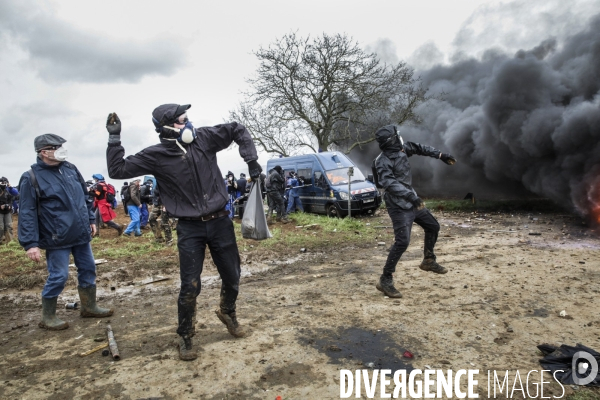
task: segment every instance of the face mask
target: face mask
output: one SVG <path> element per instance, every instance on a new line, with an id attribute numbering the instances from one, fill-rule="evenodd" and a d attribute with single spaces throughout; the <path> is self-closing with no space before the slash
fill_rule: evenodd
<path id="1" fill-rule="evenodd" d="M 68 152 L 66 148 L 61 146 L 61 147 L 55 150 L 52 158 L 53 158 L 56 160 L 61 162 L 66 160 L 68 156 Z"/>
<path id="2" fill-rule="evenodd" d="M 2 184 L 0 184 L 0 190 L 4 190 L 7 186 L 8 185 Z"/>
<path id="3" fill-rule="evenodd" d="M 182 129 L 178 129 L 173 127 L 168 126 L 164 126 L 163 129 L 167 129 L 174 132 L 178 133 L 178 137 L 172 136 L 171 139 L 176 139 L 182 143 L 189 144 L 193 142 L 196 137 L 195 130 L 191 122 L 192 121 L 187 121 L 185 125 Z"/>

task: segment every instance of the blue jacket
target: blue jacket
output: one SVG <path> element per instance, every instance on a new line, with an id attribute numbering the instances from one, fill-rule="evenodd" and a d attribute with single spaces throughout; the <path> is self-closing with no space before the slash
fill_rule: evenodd
<path id="1" fill-rule="evenodd" d="M 27 250 L 34 247 L 38 247 L 42 249 L 56 249 L 67 248 L 91 242 L 91 232 L 90 225 L 95 223 L 95 216 L 92 210 L 93 204 L 89 197 L 86 183 L 77 168 L 69 162 L 63 162 L 56 166 L 49 166 L 38 158 L 37 163 L 31 166 L 38 182 L 40 194 L 40 216 L 38 212 L 35 189 L 31 182 L 29 173 L 25 172 L 21 177 L 19 184 L 20 198 L 20 212 L 18 222 L 18 235 L 20 244 Z"/>
<path id="2" fill-rule="evenodd" d="M 295 197 L 299 197 L 299 195 L 297 187 L 299 186 L 299 182 L 297 178 L 288 178 L 287 184 L 290 188 L 290 196 Z"/>

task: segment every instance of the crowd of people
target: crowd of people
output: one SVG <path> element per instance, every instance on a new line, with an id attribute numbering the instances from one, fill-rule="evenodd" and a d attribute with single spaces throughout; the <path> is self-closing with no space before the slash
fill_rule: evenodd
<path id="1" fill-rule="evenodd" d="M 48 133 L 35 138 L 36 163 L 22 175 L 17 189 L 11 186 L 6 178 L 0 178 L 0 231 L 4 240 L 12 240 L 12 213 L 19 211 L 18 240 L 31 260 L 41 262 L 41 250 L 45 250 L 49 275 L 42 291 L 42 319 L 38 326 L 50 330 L 67 329 L 69 324 L 56 316 L 57 299 L 67 283 L 71 254 L 75 262 L 82 317 L 102 318 L 112 315 L 113 311 L 96 304 L 96 266 L 90 243 L 102 224 L 117 231 L 117 235 L 140 236 L 149 223 L 156 241 L 170 246 L 173 242 L 171 218 L 177 218 L 176 230 L 181 283 L 178 302 L 179 357 L 187 361 L 198 358 L 197 347 L 193 344 L 197 308 L 196 300 L 201 290 L 201 276 L 207 246 L 221 279 L 220 302 L 215 314 L 233 337 L 242 338 L 247 333 L 237 319 L 236 308 L 241 273 L 239 252 L 232 220 L 236 213 L 241 216 L 244 202 L 252 185 L 258 184 L 267 200 L 269 221 L 276 210 L 276 222 L 289 223 L 288 213 L 304 211 L 299 191 L 305 184 L 303 177 L 278 165 L 263 175 L 252 136 L 244 126 L 235 122 L 196 129 L 186 115 L 190 105 L 163 104 L 152 111 L 152 119 L 160 142 L 128 157 L 121 143 L 121 121 L 115 113 L 109 114 L 106 125 L 108 133 L 107 166 L 110 179 L 128 179 L 149 175 L 154 179 L 135 179 L 121 188 L 120 198 L 130 222 L 126 227 L 116 223 L 117 191 L 101 174 L 95 174 L 87 183 L 75 165 L 68 163 L 64 137 Z M 448 270 L 437 263 L 434 249 L 440 226 L 411 186 L 411 174 L 408 157 L 415 155 L 435 157 L 450 165 L 457 162 L 452 156 L 430 147 L 411 142 L 404 143 L 395 126 L 389 125 L 377 130 L 376 138 L 382 152 L 375 162 L 377 175 L 394 228 L 395 240 L 376 288 L 392 299 L 402 296 L 394 285 L 392 275 L 401 256 L 408 246 L 413 221 L 425 229 L 424 259 L 420 266 L 421 270 L 444 274 Z M 240 155 L 248 165 L 249 179 L 243 173 L 238 180 L 230 171 L 223 179 L 217 163 L 216 153 L 229 147 L 234 141 L 238 146 Z M 19 195 L 19 208 L 13 204 Z"/>

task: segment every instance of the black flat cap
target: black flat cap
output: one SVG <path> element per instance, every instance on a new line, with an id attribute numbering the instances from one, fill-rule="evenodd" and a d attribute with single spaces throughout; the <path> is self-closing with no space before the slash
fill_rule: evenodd
<path id="1" fill-rule="evenodd" d="M 154 109 L 152 113 L 153 119 L 154 124 L 162 126 L 170 124 L 174 122 L 177 117 L 185 113 L 192 106 L 188 104 L 187 105 L 169 104 L 164 104 Z"/>
<path id="2" fill-rule="evenodd" d="M 66 142 L 65 139 L 55 134 L 48 133 L 36 137 L 34 140 L 34 147 L 36 152 L 38 152 L 44 148 L 51 146 L 59 146 Z"/>

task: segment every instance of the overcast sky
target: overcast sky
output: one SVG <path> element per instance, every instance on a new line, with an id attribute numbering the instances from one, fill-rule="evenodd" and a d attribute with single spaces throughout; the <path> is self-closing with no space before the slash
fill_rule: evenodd
<path id="1" fill-rule="evenodd" d="M 347 33 L 366 49 L 377 52 L 387 61 L 405 60 L 418 69 L 425 69 L 439 63 L 447 64 L 467 56 L 481 56 L 487 48 L 510 52 L 535 46 L 550 36 L 561 38 L 600 9 L 598 0 L 561 1 L 535 0 L 503 2 L 493 0 L 349 1 L 236 1 L 223 2 L 207 1 L 46 1 L 2 0 L 0 8 L 0 175 L 8 177 L 13 186 L 34 161 L 33 138 L 48 131 L 63 136 L 68 142 L 69 158 L 89 180 L 94 173 L 107 174 L 105 157 L 107 134 L 104 126 L 107 114 L 115 110 L 120 116 L 123 124 L 122 141 L 128 156 L 158 141 L 151 120 L 151 110 L 163 103 L 193 104 L 188 114 L 195 126 L 214 125 L 225 121 L 230 110 L 236 107 L 246 86 L 245 79 L 252 75 L 258 65 L 252 52 L 295 30 L 302 36 Z M 235 147 L 218 154 L 221 171 L 248 172 Z M 269 156 L 262 153 L 259 162 L 265 166 Z"/>

